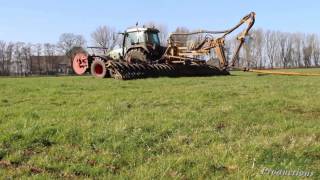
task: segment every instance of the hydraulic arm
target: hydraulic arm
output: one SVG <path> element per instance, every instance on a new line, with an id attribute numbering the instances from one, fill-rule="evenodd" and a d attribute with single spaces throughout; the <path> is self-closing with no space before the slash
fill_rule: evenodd
<path id="1" fill-rule="evenodd" d="M 184 57 L 188 57 L 201 55 L 205 55 L 209 54 L 211 49 L 214 49 L 216 55 L 220 62 L 220 68 L 226 69 L 230 67 L 229 62 L 226 57 L 224 48 L 225 44 L 225 40 L 226 36 L 230 34 L 242 26 L 242 25 L 247 24 L 246 28 L 237 36 L 238 44 L 231 60 L 231 68 L 235 65 L 237 59 L 241 48 L 246 40 L 250 30 L 253 26 L 255 22 L 255 13 L 251 11 L 251 13 L 242 18 L 240 22 L 236 25 L 228 30 L 218 31 L 208 31 L 204 30 L 187 33 L 172 33 L 169 38 L 169 44 L 168 49 L 165 54 L 168 58 L 179 59 L 183 59 Z M 196 46 L 191 49 L 187 49 L 186 47 L 179 47 L 175 41 L 175 37 L 180 36 L 187 36 L 196 35 L 199 34 L 206 34 L 204 40 Z M 220 35 L 215 38 L 214 35 Z"/>

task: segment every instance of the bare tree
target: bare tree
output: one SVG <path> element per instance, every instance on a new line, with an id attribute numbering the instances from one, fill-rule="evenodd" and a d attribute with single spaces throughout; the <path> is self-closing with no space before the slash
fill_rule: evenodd
<path id="1" fill-rule="evenodd" d="M 312 40 L 313 42 L 312 38 L 314 38 L 310 35 L 306 35 L 303 44 L 303 58 L 305 67 L 310 67 L 311 65 L 311 60 L 313 51 L 313 47 Z"/>
<path id="2" fill-rule="evenodd" d="M 274 67 L 274 63 L 277 57 L 277 43 L 276 36 L 275 32 L 271 31 L 267 31 L 265 34 L 265 43 L 266 53 L 269 60 L 269 64 L 271 69 Z"/>
<path id="3" fill-rule="evenodd" d="M 251 35 L 253 39 L 253 46 L 252 44 L 251 48 L 253 52 L 253 59 L 255 63 L 255 66 L 260 68 L 260 69 L 265 66 L 265 60 L 263 58 L 263 35 L 264 33 L 262 29 L 256 29 L 252 31 Z"/>
<path id="4" fill-rule="evenodd" d="M 54 58 L 56 50 L 56 45 L 48 43 L 45 43 L 44 46 L 44 55 L 46 56 L 45 61 L 46 72 L 47 74 L 52 73 L 52 72 L 54 68 L 53 66 L 54 62 Z"/>
<path id="5" fill-rule="evenodd" d="M 13 50 L 14 55 L 14 59 L 13 64 L 16 66 L 12 66 L 16 69 L 14 69 L 14 73 L 17 75 L 23 75 L 24 69 L 24 64 L 25 66 L 22 52 L 22 49 L 25 44 L 26 43 L 20 42 L 18 42 L 14 44 L 14 52 Z"/>
<path id="6" fill-rule="evenodd" d="M 10 74 L 11 68 L 11 64 L 13 59 L 14 49 L 14 43 L 8 42 L 10 43 L 7 43 L 5 54 L 6 58 L 5 69 L 5 74 L 8 75 Z"/>
<path id="7" fill-rule="evenodd" d="M 156 26 L 159 31 L 160 31 L 159 34 L 160 41 L 162 46 L 167 46 L 168 38 L 168 27 L 166 25 L 162 24 L 159 24 Z"/>
<path id="8" fill-rule="evenodd" d="M 252 48 L 251 44 L 244 44 L 244 46 L 242 47 L 244 47 L 241 52 L 242 56 L 240 61 L 242 62 L 242 66 L 244 66 L 248 68 L 253 67 L 251 66 L 255 66 L 253 60 L 253 52 L 251 46 Z"/>
<path id="9" fill-rule="evenodd" d="M 237 47 L 239 43 L 239 41 L 235 38 L 229 38 L 231 39 L 226 39 L 225 44 L 225 53 L 227 60 L 231 60 L 231 56 L 232 58 L 234 54 Z M 238 56 L 236 58 L 235 67 L 238 67 L 239 68 L 243 66 L 243 61 L 242 63 L 243 58 L 240 58 L 240 54 L 238 54 Z M 214 50 L 211 51 L 214 52 Z"/>
<path id="10" fill-rule="evenodd" d="M 23 73 L 26 74 L 30 74 L 32 65 L 31 58 L 32 53 L 31 48 L 32 45 L 29 43 L 30 44 L 25 44 L 21 49 L 23 63 L 24 64 L 24 68 Z"/>
<path id="11" fill-rule="evenodd" d="M 78 35 L 71 33 L 65 33 L 61 35 L 59 39 L 58 46 L 62 53 L 66 54 L 74 47 L 82 47 L 86 44 L 86 40 L 85 39 L 82 35 Z"/>
<path id="12" fill-rule="evenodd" d="M 92 40 L 95 45 L 104 48 L 113 49 L 115 46 L 119 44 L 119 35 L 114 28 L 113 28 L 106 26 L 100 26 L 91 34 Z"/>
<path id="13" fill-rule="evenodd" d="M 292 60 L 292 66 L 295 67 L 301 67 L 303 66 L 303 62 L 301 62 L 302 56 L 302 51 L 301 53 L 303 36 L 301 33 L 295 33 L 291 35 L 293 51 Z"/>
<path id="14" fill-rule="evenodd" d="M 0 41 L 0 66 L 1 64 L 0 69 L 0 75 L 4 75 L 5 73 L 5 65 L 6 61 L 5 63 L 6 59 L 5 55 L 6 47 L 6 42 L 2 41 Z"/>
<path id="15" fill-rule="evenodd" d="M 280 46 L 280 64 L 284 67 L 282 68 L 287 68 L 289 64 L 292 59 L 292 50 L 293 52 L 292 44 L 292 40 L 289 33 L 279 33 L 278 35 L 279 37 L 278 42 Z"/>
<path id="16" fill-rule="evenodd" d="M 174 36 L 174 40 L 180 45 L 182 46 L 186 46 L 187 45 L 188 37 L 189 36 L 181 35 L 177 35 L 179 36 Z M 188 33 L 190 32 L 188 28 L 184 27 L 177 27 L 175 31 L 173 32 L 176 33 Z"/>
<path id="17" fill-rule="evenodd" d="M 42 46 L 43 48 L 42 44 L 36 44 L 35 47 L 35 53 L 37 57 L 37 61 L 38 71 L 40 75 L 42 72 L 41 62 L 40 57 L 41 56 L 43 52 L 42 51 Z"/>
<path id="18" fill-rule="evenodd" d="M 317 35 L 313 34 L 312 37 L 312 47 L 313 51 L 312 56 L 313 56 L 314 64 L 315 66 L 319 66 L 320 52 L 320 44 L 319 37 Z"/>

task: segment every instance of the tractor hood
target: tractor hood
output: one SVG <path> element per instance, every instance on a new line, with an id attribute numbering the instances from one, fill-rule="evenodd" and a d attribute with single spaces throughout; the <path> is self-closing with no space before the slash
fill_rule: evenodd
<path id="1" fill-rule="evenodd" d="M 122 55 L 122 49 L 120 48 L 116 48 L 118 49 L 114 49 L 108 52 L 107 55 L 108 56 L 112 58 L 113 59 L 120 59 Z"/>

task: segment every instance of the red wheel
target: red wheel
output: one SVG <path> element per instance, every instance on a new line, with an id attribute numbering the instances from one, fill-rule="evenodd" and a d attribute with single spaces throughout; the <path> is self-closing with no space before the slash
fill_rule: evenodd
<path id="1" fill-rule="evenodd" d="M 103 73 L 103 65 L 99 64 L 98 64 L 94 67 L 95 69 L 94 68 L 95 74 L 100 75 Z"/>
<path id="2" fill-rule="evenodd" d="M 76 54 L 76 55 L 73 60 L 72 66 L 74 71 L 77 75 L 83 75 L 87 70 L 89 66 L 88 59 L 88 58 L 87 54 L 83 53 L 80 53 Z"/>
<path id="3" fill-rule="evenodd" d="M 106 63 L 102 60 L 99 58 L 97 58 L 92 62 L 91 67 L 91 74 L 96 77 L 99 78 L 104 78 L 109 76 L 109 75 L 108 71 L 106 67 Z"/>

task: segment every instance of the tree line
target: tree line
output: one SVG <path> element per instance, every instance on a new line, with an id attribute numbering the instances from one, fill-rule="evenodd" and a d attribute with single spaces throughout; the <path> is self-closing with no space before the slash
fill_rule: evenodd
<path id="1" fill-rule="evenodd" d="M 249 42 L 245 44 L 243 49 L 240 54 L 240 57 L 238 58 L 240 67 L 263 68 L 299 68 L 318 67 L 320 62 L 319 63 L 320 55 L 320 38 L 318 34 L 292 33 L 259 29 L 256 29 L 251 32 L 251 34 Z M 232 47 L 233 42 L 229 42 L 229 47 Z"/>
<path id="2" fill-rule="evenodd" d="M 282 68 L 305 67 L 319 67 L 320 51 L 320 40 L 319 35 L 315 34 L 293 33 L 268 30 L 258 29 L 253 29 L 246 41 L 246 42 L 239 55 L 237 64 L 239 67 L 262 68 Z M 33 63 L 39 63 L 39 74 L 49 74 L 58 57 L 61 56 L 71 56 L 68 52 L 74 47 L 87 47 L 87 42 L 84 36 L 71 33 L 64 33 L 59 38 L 58 42 L 54 44 L 53 43 L 35 44 L 20 42 L 10 42 L 0 41 L 0 75 L 8 75 L 12 74 L 19 75 L 23 75 L 32 74 L 32 67 L 36 65 Z M 122 45 L 122 38 L 116 29 L 108 26 L 99 26 L 91 35 L 91 40 L 90 44 L 107 49 L 111 49 Z M 169 35 L 167 26 L 152 22 L 148 22 L 143 25 L 147 27 L 154 27 L 160 30 L 159 36 L 163 46 L 165 46 Z M 231 57 L 237 42 L 234 37 L 226 40 L 226 56 Z M 204 36 L 198 36 L 186 37 L 182 36 L 177 40 L 187 46 L 189 41 L 199 42 Z M 190 32 L 189 28 L 183 27 L 177 27 L 174 32 Z M 31 57 L 42 57 L 45 57 L 32 62 Z M 40 68 L 40 60 L 45 61 L 44 66 Z M 215 58 L 214 55 L 210 58 Z"/>
<path id="3" fill-rule="evenodd" d="M 81 35 L 77 35 L 70 33 L 65 33 L 60 36 L 58 43 L 55 44 L 51 43 L 46 43 L 42 44 L 38 43 L 36 44 L 20 42 L 10 42 L 0 41 L 0 75 L 26 75 L 33 74 L 32 67 L 37 65 L 41 69 L 39 74 L 48 74 L 52 73 L 51 70 L 59 56 L 64 56 L 68 52 L 75 46 L 85 46 L 86 42 L 85 38 Z M 33 56 L 35 59 L 31 60 Z M 39 58 L 43 56 L 45 58 Z"/>

